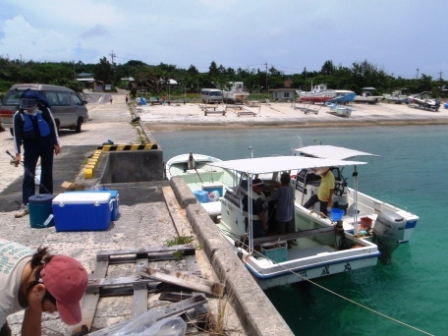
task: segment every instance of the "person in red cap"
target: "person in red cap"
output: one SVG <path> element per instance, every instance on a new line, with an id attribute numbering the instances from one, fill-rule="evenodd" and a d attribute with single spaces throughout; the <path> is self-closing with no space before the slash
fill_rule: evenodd
<path id="1" fill-rule="evenodd" d="M 0 336 L 11 336 L 11 331 L 6 320 L 7 316 L 21 310 L 25 309 L 24 318 L 22 325 L 22 336 L 33 335 L 41 335 L 41 318 L 43 312 L 59 312 L 60 317 L 65 324 L 73 325 L 82 321 L 80 302 L 86 291 L 88 280 L 88 274 L 82 265 L 72 257 L 61 255 L 50 255 L 47 248 L 38 248 L 37 253 L 18 243 L 0 238 Z"/>

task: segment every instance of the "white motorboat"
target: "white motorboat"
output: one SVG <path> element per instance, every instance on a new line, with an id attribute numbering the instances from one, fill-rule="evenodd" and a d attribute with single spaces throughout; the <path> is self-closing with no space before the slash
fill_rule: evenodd
<path id="1" fill-rule="evenodd" d="M 361 95 L 356 95 L 353 101 L 356 103 L 376 104 L 385 98 L 383 96 L 373 95 L 373 92 L 377 89 L 373 87 L 364 87 L 363 89 L 362 87 L 362 91 Z"/>
<path id="2" fill-rule="evenodd" d="M 253 198 L 252 184 L 255 178 L 261 178 L 266 187 L 274 184 L 280 177 L 281 173 L 330 166 L 334 167 L 360 165 L 365 164 L 363 162 L 310 158 L 299 156 L 274 156 L 267 157 L 214 162 L 209 165 L 219 168 L 240 173 L 239 183 L 228 187 L 225 195 L 221 199 L 221 220 L 218 225 L 222 232 L 236 251 L 248 269 L 263 289 L 344 272 L 376 265 L 380 254 L 376 245 L 364 239 L 360 239 L 349 233 L 344 233 L 343 229 L 336 231 L 333 226 L 310 215 L 306 218 L 305 213 L 297 201 L 295 207 L 295 232 L 282 235 L 269 236 L 258 238 L 253 238 L 252 222 L 252 202 L 248 201 L 248 212 L 243 211 L 243 199 L 246 194 L 249 199 Z M 264 202 L 269 205 L 270 195 L 266 192 Z M 245 220 L 248 215 L 248 225 L 247 230 Z M 267 213 L 268 219 L 273 213 Z M 291 243 L 289 249 L 287 242 Z"/>
<path id="3" fill-rule="evenodd" d="M 182 178 L 195 195 L 205 209 L 212 218 L 216 218 L 221 212 L 221 206 L 220 199 L 225 193 L 226 185 L 233 185 L 238 178 L 228 171 L 217 167 L 210 166 L 210 163 L 222 161 L 220 159 L 207 155 L 190 153 L 176 156 L 167 161 L 165 165 L 165 174 L 167 179 L 178 177 Z"/>
<path id="4" fill-rule="evenodd" d="M 338 116 L 345 117 L 350 117 L 352 112 L 354 111 L 353 109 L 343 106 L 338 105 L 340 104 L 330 102 L 326 102 L 325 104 L 329 109 L 331 111 L 329 112 Z"/>
<path id="5" fill-rule="evenodd" d="M 441 104 L 439 99 L 435 98 L 430 98 L 430 93 L 428 92 L 423 92 L 421 93 L 412 95 L 408 97 L 409 101 L 409 105 L 408 106 L 415 108 L 423 109 L 425 110 L 437 112 L 439 109 Z"/>
<path id="6" fill-rule="evenodd" d="M 395 91 L 390 94 L 384 94 L 383 96 L 385 101 L 397 104 L 408 103 L 409 101 L 408 96 L 403 94 L 402 93 L 402 92 L 398 90 L 396 91 Z"/>
<path id="7" fill-rule="evenodd" d="M 362 193 L 357 190 L 358 174 L 355 169 L 353 180 L 354 187 L 350 189 L 339 167 L 334 166 L 331 169 L 335 177 L 335 185 L 333 201 L 335 207 L 344 210 L 343 226 L 346 231 L 373 242 L 377 244 L 381 254 L 381 260 L 385 263 L 390 262 L 392 253 L 399 244 L 409 242 L 413 232 L 419 219 L 415 214 Z M 311 196 L 317 193 L 320 179 L 311 169 L 303 169 L 298 172 L 296 179 L 296 201 L 300 210 L 300 216 L 305 220 L 311 217 L 320 222 L 331 226 L 332 222 L 327 218 L 302 207 Z M 325 145 L 315 145 L 298 148 L 294 150 L 295 155 L 300 155 L 309 157 L 330 159 L 345 160 L 359 156 L 377 156 L 377 155 L 341 147 Z"/>
<path id="8" fill-rule="evenodd" d="M 244 86 L 243 82 L 232 82 L 229 90 L 223 90 L 223 101 L 226 103 L 231 103 L 235 104 L 239 103 L 242 104 L 246 102 L 250 93 L 245 91 L 244 90 Z"/>
<path id="9" fill-rule="evenodd" d="M 208 155 L 189 153 L 185 154 L 178 155 L 168 160 L 165 164 L 165 175 L 166 179 L 170 180 L 172 176 L 178 176 L 184 174 L 196 174 L 196 171 L 203 172 L 200 170 L 205 168 L 209 163 L 222 160 Z"/>

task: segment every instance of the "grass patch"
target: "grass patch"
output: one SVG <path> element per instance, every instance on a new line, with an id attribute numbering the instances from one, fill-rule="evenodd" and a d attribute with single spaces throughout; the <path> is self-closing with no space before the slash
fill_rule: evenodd
<path id="1" fill-rule="evenodd" d="M 189 236 L 179 236 L 167 241 L 167 246 L 170 247 L 171 247 L 175 245 L 183 245 L 191 243 L 193 240 L 193 238 Z"/>

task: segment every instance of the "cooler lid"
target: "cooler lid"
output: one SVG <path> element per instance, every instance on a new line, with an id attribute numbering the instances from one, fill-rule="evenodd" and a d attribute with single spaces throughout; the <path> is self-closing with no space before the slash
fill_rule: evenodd
<path id="1" fill-rule="evenodd" d="M 92 192 L 88 192 L 76 193 L 72 192 L 62 193 L 55 197 L 52 202 L 54 204 L 64 203 L 65 204 L 81 204 L 104 203 L 108 203 L 111 198 L 110 192 L 101 192 L 96 191 Z"/>
<path id="2" fill-rule="evenodd" d="M 51 203 L 52 198 L 53 200 L 53 195 L 49 194 L 39 194 L 31 196 L 30 196 L 28 200 L 29 203 L 34 204 Z"/>

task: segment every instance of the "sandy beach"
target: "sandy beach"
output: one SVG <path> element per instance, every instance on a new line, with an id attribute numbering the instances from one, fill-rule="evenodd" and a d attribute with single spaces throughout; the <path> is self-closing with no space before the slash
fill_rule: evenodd
<path id="1" fill-rule="evenodd" d="M 347 127 L 380 126 L 436 125 L 448 124 L 448 110 L 442 107 L 436 112 L 419 109 L 407 105 L 380 103 L 374 105 L 364 104 L 351 104 L 346 106 L 354 109 L 350 117 L 343 117 L 331 114 L 328 107 L 320 105 L 312 105 L 285 103 L 262 103 L 257 107 L 242 106 L 241 110 L 239 106 L 229 105 L 212 105 L 180 103 L 168 105 L 135 105 L 134 111 L 151 131 L 164 131 L 196 129 L 220 129 L 228 127 L 232 128 L 289 127 L 299 128 L 304 127 Z M 297 107 L 308 107 L 317 110 L 317 114 L 311 113 L 306 114 Z M 203 109 L 205 105 L 209 111 L 214 108 L 222 113 L 205 114 Z M 226 112 L 224 116 L 222 111 Z"/>

